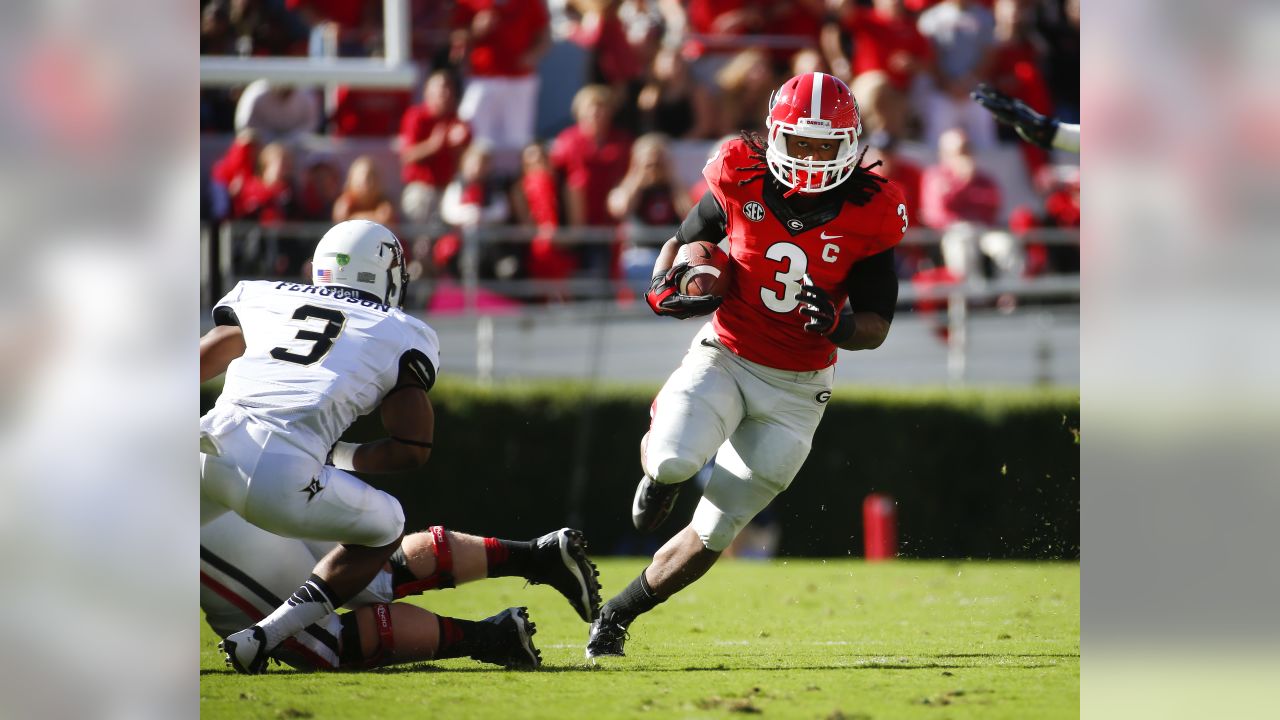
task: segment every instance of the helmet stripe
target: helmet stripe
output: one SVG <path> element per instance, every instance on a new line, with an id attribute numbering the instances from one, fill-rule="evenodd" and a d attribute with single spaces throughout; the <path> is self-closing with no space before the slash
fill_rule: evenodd
<path id="1" fill-rule="evenodd" d="M 813 119 L 818 119 L 822 117 L 822 90 L 825 79 L 824 73 L 819 72 L 813 72 L 811 79 L 811 104 L 809 117 Z"/>

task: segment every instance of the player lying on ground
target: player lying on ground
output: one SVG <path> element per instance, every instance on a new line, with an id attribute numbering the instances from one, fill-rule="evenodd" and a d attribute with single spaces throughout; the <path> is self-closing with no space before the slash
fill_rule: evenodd
<path id="1" fill-rule="evenodd" d="M 971 98 L 992 114 L 999 122 L 1013 126 L 1022 138 L 1044 149 L 1054 148 L 1074 153 L 1080 153 L 1080 124 L 1061 123 L 1057 118 L 1047 117 L 1038 113 L 1021 101 L 998 91 L 988 85 L 982 84 L 970 94 Z"/>
<path id="2" fill-rule="evenodd" d="M 750 136 L 725 142 L 703 170 L 710 189 L 660 252 L 647 301 L 656 314 L 681 318 L 716 313 L 696 337 L 681 366 L 669 378 L 652 404 L 650 429 L 640 444 L 643 476 L 633 501 L 633 522 L 639 530 L 653 531 L 668 517 L 680 488 L 714 455 L 715 465 L 691 523 L 658 551 L 649 567 L 603 607 L 586 646 L 587 658 L 624 654 L 624 639 L 633 620 L 702 576 L 749 521 L 790 484 L 809 452 L 814 433 L 830 398 L 838 349 L 876 349 L 887 336 L 898 296 L 892 250 L 907 228 L 907 210 L 899 189 L 861 165 L 857 146 L 861 128 L 856 102 L 846 84 L 829 74 L 809 73 L 789 79 L 772 97 L 767 118 L 768 140 Z M 729 237 L 730 283 L 723 297 L 682 295 L 677 291 L 684 264 L 672 267 L 679 245 L 696 241 L 718 242 Z"/>
<path id="3" fill-rule="evenodd" d="M 536 630 L 523 607 L 509 608 L 483 621 L 470 621 L 436 615 L 420 607 L 393 600 L 435 589 L 450 588 L 487 577 L 519 576 L 535 584 L 548 584 L 560 592 L 584 621 L 593 619 L 600 602 L 596 568 L 586 556 L 581 532 L 566 528 L 525 543 L 463 534 L 438 527 L 406 536 L 388 564 L 369 586 L 345 604 L 351 612 L 331 614 L 278 645 L 269 656 L 300 670 L 358 669 L 461 656 L 514 668 L 537 668 L 541 658 L 531 639 Z M 221 638 L 263 618 L 304 580 L 317 560 L 332 550 L 334 544 L 286 538 L 266 532 L 233 513 L 227 513 L 201 527 L 201 607 L 209 624 Z"/>

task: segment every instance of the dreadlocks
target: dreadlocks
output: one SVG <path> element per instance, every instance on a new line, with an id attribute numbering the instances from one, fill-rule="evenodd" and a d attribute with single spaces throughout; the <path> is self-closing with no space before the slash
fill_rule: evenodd
<path id="1" fill-rule="evenodd" d="M 889 180 L 869 171 L 883 164 L 878 160 L 868 165 L 862 165 L 868 148 L 864 146 L 860 153 L 853 174 L 840 186 L 847 194 L 847 201 L 857 206 L 865 206 Z M 768 168 L 765 151 L 765 142 L 756 131 L 742 131 L 740 136 L 748 148 L 748 158 L 757 161 L 752 165 L 736 168 L 739 172 L 750 173 L 744 178 L 737 183 L 742 186 L 768 176 Z"/>

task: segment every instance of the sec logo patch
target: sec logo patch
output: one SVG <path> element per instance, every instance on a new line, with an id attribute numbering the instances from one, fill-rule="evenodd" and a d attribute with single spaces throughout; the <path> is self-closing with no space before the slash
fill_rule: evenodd
<path id="1" fill-rule="evenodd" d="M 743 213 L 747 219 L 757 222 L 763 219 L 765 215 L 765 209 L 760 203 L 753 201 L 746 204 L 743 208 Z"/>

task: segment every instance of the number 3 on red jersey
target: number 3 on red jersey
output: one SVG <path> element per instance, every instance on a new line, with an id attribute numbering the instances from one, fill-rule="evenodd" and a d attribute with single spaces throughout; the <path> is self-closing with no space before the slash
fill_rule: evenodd
<path id="1" fill-rule="evenodd" d="M 785 263 L 784 269 L 775 273 L 775 280 L 782 285 L 781 290 L 771 288 L 767 285 L 762 285 L 760 292 L 761 300 L 769 310 L 779 313 L 788 313 L 794 311 L 798 305 L 797 296 L 801 287 L 801 280 L 808 270 L 808 257 L 801 248 L 791 242 L 778 242 L 768 248 L 764 254 L 767 259 Z"/>

